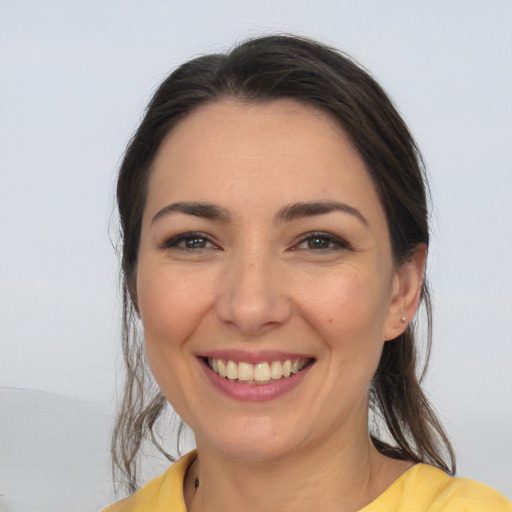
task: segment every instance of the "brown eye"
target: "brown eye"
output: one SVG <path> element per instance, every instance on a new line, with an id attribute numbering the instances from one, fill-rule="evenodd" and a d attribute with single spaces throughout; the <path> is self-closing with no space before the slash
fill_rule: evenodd
<path id="1" fill-rule="evenodd" d="M 319 251 L 335 251 L 339 250 L 350 249 L 350 245 L 344 240 L 338 237 L 328 233 L 318 232 L 312 232 L 304 235 L 299 243 L 291 249 L 293 250 Z"/>
<path id="2" fill-rule="evenodd" d="M 325 237 L 314 236 L 316 237 L 311 238 L 306 241 L 309 249 L 326 249 L 330 248 L 332 242 L 333 241 Z"/>
<path id="3" fill-rule="evenodd" d="M 162 248 L 167 249 L 191 250 L 212 249 L 216 249 L 219 247 L 211 241 L 207 235 L 200 233 L 189 232 L 177 235 L 167 240 L 162 244 Z"/>
<path id="4" fill-rule="evenodd" d="M 291 251 L 308 251 L 313 254 L 315 253 L 320 255 L 340 251 L 349 250 L 353 250 L 351 246 L 348 242 L 341 238 L 332 234 L 324 232 L 311 232 L 303 235 L 297 243 L 290 248 Z"/>
<path id="5" fill-rule="evenodd" d="M 187 249 L 191 249 L 204 248 L 206 247 L 208 242 L 205 238 L 196 237 L 192 237 L 190 238 L 186 238 L 182 240 L 183 244 Z"/>

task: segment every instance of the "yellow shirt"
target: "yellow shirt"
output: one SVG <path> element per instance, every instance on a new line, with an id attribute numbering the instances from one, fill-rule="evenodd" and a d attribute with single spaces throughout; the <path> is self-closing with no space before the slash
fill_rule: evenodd
<path id="1" fill-rule="evenodd" d="M 425 464 L 416 464 L 395 481 L 386 491 L 370 504 L 363 508 L 359 512 L 512 512 L 512 503 L 496 491 L 482 484 L 466 479 L 451 477 L 440 470 Z M 183 495 L 183 482 L 188 467 L 198 455 L 193 451 L 181 458 L 162 475 L 149 483 L 133 495 L 106 508 L 103 512 L 186 512 Z"/>

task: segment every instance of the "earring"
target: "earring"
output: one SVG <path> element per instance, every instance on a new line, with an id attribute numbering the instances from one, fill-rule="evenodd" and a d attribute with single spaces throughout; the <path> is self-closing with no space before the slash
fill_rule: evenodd
<path id="1" fill-rule="evenodd" d="M 407 320 L 405 316 L 403 316 L 402 315 L 401 320 L 402 323 L 406 323 Z"/>

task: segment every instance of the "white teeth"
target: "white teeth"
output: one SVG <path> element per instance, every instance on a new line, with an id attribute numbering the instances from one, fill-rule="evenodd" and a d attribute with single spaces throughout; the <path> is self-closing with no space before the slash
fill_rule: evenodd
<path id="1" fill-rule="evenodd" d="M 283 365 L 283 376 L 285 377 L 289 377 L 291 373 L 291 362 L 290 360 L 286 360 Z"/>
<path id="2" fill-rule="evenodd" d="M 254 366 L 251 364 L 243 362 L 238 363 L 238 379 L 242 381 L 252 381 L 254 378 Z"/>
<path id="3" fill-rule="evenodd" d="M 232 361 L 228 361 L 226 369 L 227 377 L 227 378 L 231 380 L 234 380 L 238 379 L 238 370 L 237 365 L 236 363 Z"/>
<path id="4" fill-rule="evenodd" d="M 261 383 L 283 378 L 287 378 L 303 369 L 308 364 L 309 360 L 292 360 L 265 362 L 258 363 L 254 365 L 246 362 L 238 362 L 214 358 L 208 358 L 208 363 L 211 369 L 220 376 L 234 381 L 235 380 L 247 382 L 257 382 Z"/>
<path id="5" fill-rule="evenodd" d="M 219 359 L 218 362 L 218 372 L 221 377 L 226 377 L 227 375 L 225 366 L 222 360 Z"/>
<path id="6" fill-rule="evenodd" d="M 269 381 L 271 376 L 270 375 L 270 368 L 268 363 L 264 362 L 265 363 L 259 363 L 255 365 L 254 370 L 254 380 L 257 381 Z"/>
<path id="7" fill-rule="evenodd" d="M 276 380 L 281 378 L 283 374 L 282 369 L 282 365 L 280 361 L 273 361 L 270 366 L 270 375 L 272 379 L 276 379 Z"/>

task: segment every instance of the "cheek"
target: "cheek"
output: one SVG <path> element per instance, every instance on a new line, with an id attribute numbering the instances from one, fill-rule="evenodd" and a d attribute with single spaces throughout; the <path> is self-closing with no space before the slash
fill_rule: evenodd
<path id="1" fill-rule="evenodd" d="M 144 330 L 144 337 L 147 360 L 155 379 L 164 395 L 181 417 L 189 417 L 187 396 L 191 391 L 195 383 L 190 379 L 187 363 L 193 356 L 188 348 L 187 340 L 196 332 L 204 317 L 205 312 L 208 308 L 205 302 L 207 294 L 201 290 L 201 285 L 194 276 L 183 276 L 183 272 L 169 272 L 168 268 L 163 271 L 139 264 L 137 287 L 140 314 Z"/>
<path id="2" fill-rule="evenodd" d="M 371 274 L 365 274 L 355 269 L 351 271 L 347 270 L 339 274 L 332 274 L 320 280 L 315 279 L 306 286 L 302 285 L 300 302 L 303 316 L 319 330 L 327 330 L 326 334 L 330 337 L 337 335 L 341 340 L 346 339 L 349 334 L 369 334 L 373 331 L 379 332 L 386 313 L 388 295 L 381 281 Z"/>
<path id="3" fill-rule="evenodd" d="M 149 351 L 153 345 L 159 346 L 163 345 L 169 349 L 174 348 L 184 342 L 190 335 L 198 324 L 206 306 L 207 296 L 201 283 L 189 277 L 185 277 L 181 274 L 165 272 L 153 272 L 142 265 L 138 273 L 137 288 L 140 314 L 144 330 L 146 343 Z"/>

